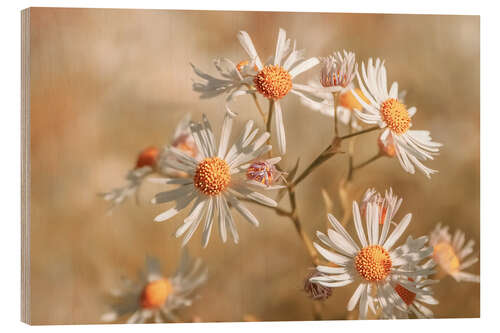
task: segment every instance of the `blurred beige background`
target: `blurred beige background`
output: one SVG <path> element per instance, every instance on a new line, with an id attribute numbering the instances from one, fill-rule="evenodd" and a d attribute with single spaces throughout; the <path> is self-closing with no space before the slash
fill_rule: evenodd
<path id="1" fill-rule="evenodd" d="M 31 219 L 31 278 L 32 322 L 38 324 L 96 323 L 107 308 L 103 295 L 116 285 L 123 274 L 133 277 L 143 265 L 146 253 L 161 258 L 166 274 L 174 270 L 180 254 L 180 241 L 171 236 L 185 214 L 170 222 L 153 223 L 153 218 L 168 206 L 151 206 L 148 199 L 162 187 L 148 183 L 141 191 L 142 204 L 138 206 L 131 200 L 107 216 L 108 205 L 95 194 L 123 185 L 125 173 L 134 166 L 137 153 L 146 146 L 167 144 L 177 123 L 187 111 L 196 119 L 206 112 L 217 132 L 222 122 L 224 97 L 201 101 L 191 88 L 193 75 L 189 62 L 215 75 L 212 59 L 221 55 L 237 62 L 246 58 L 235 36 L 238 30 L 248 31 L 263 58 L 273 54 L 278 27 L 283 27 L 300 48 L 306 48 L 306 56 L 324 56 L 341 49 L 354 50 L 359 61 L 374 57 L 385 58 L 389 81 L 398 81 L 401 89 L 408 90 L 406 103 L 419 109 L 413 123 L 416 129 L 429 129 L 436 141 L 444 143 L 441 155 L 428 165 L 441 171 L 431 179 L 405 173 L 396 160 L 382 159 L 356 174 L 354 185 L 357 194 L 371 186 L 383 191 L 390 186 L 405 199 L 397 218 L 411 211 L 414 216 L 408 232 L 416 236 L 430 232 L 439 221 L 464 231 L 479 244 L 479 91 L 479 16 L 394 15 L 127 10 L 34 8 L 31 13 L 31 150 L 32 154 Z M 238 217 L 240 244 L 221 244 L 217 231 L 204 251 L 200 245 L 201 231 L 197 232 L 189 244 L 190 252 L 206 261 L 210 271 L 209 281 L 201 291 L 201 298 L 179 316 L 189 322 L 196 316 L 203 321 L 241 321 L 247 314 L 262 320 L 312 320 L 312 303 L 300 289 L 311 264 L 290 221 L 256 205 L 251 206 L 262 223 L 257 229 Z M 284 114 L 289 150 L 282 165 L 290 168 L 300 155 L 303 166 L 314 158 L 331 140 L 331 122 L 301 105 L 295 96 L 284 99 Z M 337 185 L 346 172 L 346 157 L 340 156 L 327 162 L 298 188 L 299 212 L 309 236 L 324 228 L 326 220 L 320 189 L 324 186 L 333 198 L 339 212 Z M 436 317 L 479 317 L 479 284 L 457 283 L 449 277 L 434 288 L 441 305 L 433 307 Z M 346 319 L 345 307 L 354 287 L 337 289 L 325 305 L 323 315 L 325 319 Z M 242 96 L 233 106 L 240 114 L 233 128 L 233 135 L 250 117 L 260 121 L 250 98 Z M 359 162 L 376 152 L 375 137 L 368 135 L 357 143 Z M 302 84 L 318 73 L 316 69 L 298 78 Z M 468 271 L 479 274 L 477 264 Z"/>

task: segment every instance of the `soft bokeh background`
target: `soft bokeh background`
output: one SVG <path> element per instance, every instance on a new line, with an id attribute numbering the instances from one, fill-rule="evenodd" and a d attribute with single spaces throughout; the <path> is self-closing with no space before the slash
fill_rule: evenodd
<path id="1" fill-rule="evenodd" d="M 38 324 L 96 323 L 107 308 L 104 295 L 119 282 L 121 276 L 134 276 L 143 265 L 146 253 L 160 257 L 166 274 L 174 270 L 180 254 L 180 241 L 171 236 L 185 214 L 170 222 L 153 223 L 153 219 L 166 206 L 151 206 L 149 200 L 162 186 L 147 184 L 141 191 L 142 203 L 138 206 L 131 200 L 107 216 L 108 205 L 96 194 L 124 184 L 124 175 L 134 165 L 137 153 L 146 146 L 164 144 L 169 141 L 176 123 L 189 111 L 196 120 L 205 112 L 217 130 L 221 127 L 224 98 L 200 101 L 191 88 L 193 75 L 189 62 L 213 74 L 212 58 L 223 55 L 236 62 L 247 58 L 234 35 L 241 29 L 248 31 L 263 58 L 273 54 L 278 27 L 283 27 L 308 56 L 325 55 L 340 49 L 354 50 L 359 60 L 380 57 L 386 60 L 389 79 L 408 91 L 406 103 L 418 107 L 414 128 L 430 130 L 435 140 L 444 143 L 441 155 L 428 165 L 441 171 L 431 179 L 405 173 L 396 160 L 381 159 L 355 175 L 353 193 L 359 196 L 368 186 L 383 190 L 390 186 L 405 199 L 397 218 L 411 211 L 414 216 L 408 232 L 416 236 L 430 232 L 439 221 L 464 231 L 479 244 L 479 16 L 395 15 L 123 10 L 34 8 L 31 13 L 31 172 L 31 278 L 32 322 Z M 200 246 L 201 231 L 188 243 L 191 255 L 203 257 L 209 268 L 211 276 L 194 305 L 179 314 L 184 321 L 239 321 L 250 318 L 261 320 L 312 320 L 312 303 L 300 290 L 311 263 L 290 221 L 256 205 L 251 205 L 262 222 L 257 229 L 238 217 L 237 223 L 241 238 L 240 245 L 222 244 L 216 231 L 205 251 Z M 283 101 L 289 151 L 282 164 L 289 169 L 300 155 L 302 168 L 331 141 L 331 122 L 301 105 L 293 95 Z M 299 214 L 309 235 L 324 229 L 326 220 L 320 189 L 325 187 L 335 202 L 335 211 L 341 215 L 338 199 L 338 182 L 346 173 L 346 156 L 339 156 L 327 162 L 298 188 Z M 479 317 L 479 284 L 458 283 L 448 278 L 434 288 L 441 305 L 433 307 L 436 317 Z M 336 290 L 324 305 L 324 319 L 344 319 L 348 317 L 345 307 L 354 288 L 350 286 Z M 250 98 L 242 96 L 233 106 L 239 114 L 232 134 L 252 117 L 262 126 Z M 374 134 L 357 141 L 357 162 L 375 153 Z M 317 69 L 298 78 L 303 83 L 317 74 Z M 479 274 L 479 264 L 468 270 Z"/>

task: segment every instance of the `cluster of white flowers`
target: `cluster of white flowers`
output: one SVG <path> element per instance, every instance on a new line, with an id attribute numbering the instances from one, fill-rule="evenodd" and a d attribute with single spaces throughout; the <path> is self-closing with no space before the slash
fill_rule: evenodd
<path id="1" fill-rule="evenodd" d="M 248 32 L 240 31 L 236 36 L 248 58 L 236 63 L 226 58 L 219 58 L 213 61 L 218 74 L 213 76 L 191 64 L 197 78 L 192 87 L 203 99 L 226 95 L 226 103 L 223 124 L 218 141 L 206 116 L 199 123 L 184 119 L 178 127 L 170 144 L 161 150 L 149 148 L 140 154 L 135 169 L 129 172 L 128 185 L 105 194 L 104 198 L 117 205 L 135 192 L 143 180 L 153 174 L 160 176 L 149 180 L 167 186 L 166 190 L 155 195 L 151 202 L 155 204 L 175 203 L 153 219 L 157 222 L 169 220 L 184 210 L 189 212 L 175 232 L 175 237 L 183 237 L 182 246 L 186 245 L 203 221 L 202 246 L 208 246 L 213 224 L 217 224 L 222 242 L 226 243 L 228 231 L 235 244 L 240 240 L 232 208 L 253 226 L 259 226 L 259 220 L 244 202 L 252 202 L 275 209 L 278 214 L 292 218 L 297 226 L 300 222 L 295 214 L 280 208 L 272 195 L 278 190 L 289 190 L 292 202 L 296 184 L 295 169 L 286 179 L 287 172 L 277 165 L 287 150 L 283 112 L 281 100 L 291 93 L 297 96 L 303 104 L 335 120 L 334 142 L 372 131 L 377 131 L 378 156 L 397 157 L 403 169 L 412 175 L 417 169 L 430 178 L 436 171 L 422 164 L 439 153 L 440 143 L 433 142 L 428 131 L 412 129 L 416 108 L 405 106 L 397 81 L 388 88 L 386 67 L 380 59 L 361 64 L 361 74 L 353 52 L 338 52 L 326 57 L 304 57 L 305 51 L 296 49 L 296 42 L 288 39 L 284 30 L 279 28 L 275 51 L 264 64 Z M 320 243 L 309 244 L 316 269 L 306 280 L 305 289 L 315 300 L 331 297 L 333 289 L 354 283 L 358 285 L 347 305 L 349 312 L 359 306 L 359 318 L 407 318 L 411 315 L 421 318 L 432 317 L 432 311 L 424 305 L 437 304 L 430 286 L 438 281 L 433 278 L 438 270 L 450 275 L 458 281 L 480 281 L 478 277 L 462 271 L 479 259 L 475 258 L 464 260 L 473 250 L 473 241 L 464 245 L 464 233 L 456 232 L 452 240 L 446 228 L 437 227 L 430 236 L 408 237 L 404 243 L 397 245 L 412 219 L 412 214 L 407 214 L 398 222 L 394 219 L 402 201 L 391 189 L 383 195 L 369 188 L 359 204 L 352 201 L 352 215 L 357 237 L 356 242 L 344 226 L 349 221 L 340 221 L 328 213 L 331 228 L 326 233 L 316 232 Z M 206 271 L 195 278 L 183 268 L 175 277 L 167 279 L 153 271 L 134 293 L 135 307 L 129 322 L 141 322 L 151 317 L 158 321 L 175 320 L 171 311 L 191 302 L 183 291 L 192 291 L 206 279 Z M 231 144 L 230 139 L 237 113 L 230 110 L 229 105 L 237 96 L 252 95 L 261 113 L 257 98 L 263 98 L 269 102 L 269 110 L 263 122 L 267 130 L 260 134 L 256 122 L 249 120 L 239 132 L 239 138 Z M 303 84 L 297 83 L 297 76 L 320 64 L 318 79 Z M 337 131 L 338 122 L 349 128 L 349 135 L 342 137 Z M 279 154 L 275 156 L 271 144 L 272 131 L 275 136 Z M 118 309 L 104 317 L 113 321 L 123 312 Z M 317 165 L 313 163 L 302 176 L 307 176 Z M 301 233 L 302 240 L 308 245 L 308 238 Z M 376 126 L 363 129 L 363 124 Z"/>

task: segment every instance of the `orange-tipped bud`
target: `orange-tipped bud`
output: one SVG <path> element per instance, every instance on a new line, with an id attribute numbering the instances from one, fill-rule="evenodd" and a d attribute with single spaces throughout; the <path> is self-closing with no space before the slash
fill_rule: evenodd
<path id="1" fill-rule="evenodd" d="M 145 149 L 139 154 L 136 164 L 136 168 L 139 168 L 147 166 L 154 167 L 156 163 L 159 153 L 159 149 L 155 147 L 149 147 Z"/>

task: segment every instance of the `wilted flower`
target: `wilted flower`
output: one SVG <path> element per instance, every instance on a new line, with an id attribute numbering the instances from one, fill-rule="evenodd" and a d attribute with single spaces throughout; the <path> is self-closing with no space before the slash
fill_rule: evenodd
<path id="1" fill-rule="evenodd" d="M 275 165 L 277 163 L 281 160 L 281 157 L 278 157 L 265 160 L 257 160 L 252 163 L 248 166 L 246 174 L 248 180 L 258 183 L 260 185 L 271 186 L 278 180 L 282 177 L 282 172 L 278 171 Z"/>
<path id="2" fill-rule="evenodd" d="M 208 243 L 213 225 L 217 215 L 221 239 L 224 243 L 227 238 L 227 229 L 229 229 L 236 244 L 239 238 L 229 206 L 233 207 L 246 219 L 255 226 L 259 225 L 257 218 L 249 211 L 238 197 L 243 197 L 268 206 L 276 206 L 277 202 L 256 191 L 255 188 L 274 189 L 274 187 L 263 186 L 253 180 L 247 181 L 247 171 L 252 162 L 263 154 L 271 150 L 271 145 L 264 145 L 270 134 L 265 132 L 254 140 L 258 132 L 257 128 L 253 130 L 253 121 L 248 121 L 238 141 L 229 148 L 229 139 L 231 132 L 234 114 L 228 110 L 225 116 L 219 146 L 217 148 L 212 130 L 207 118 L 203 115 L 203 123 L 191 123 L 190 127 L 200 156 L 195 158 L 176 148 L 171 148 L 170 152 L 176 155 L 176 160 L 166 162 L 167 166 L 188 175 L 188 178 L 182 177 L 162 178 L 151 180 L 157 183 L 179 185 L 176 189 L 156 194 L 151 202 L 158 204 L 175 201 L 176 205 L 154 218 L 158 222 L 165 221 L 176 215 L 194 201 L 191 211 L 181 226 L 177 230 L 175 236 L 179 237 L 185 234 L 182 245 L 188 242 L 205 216 L 205 222 L 201 244 L 205 247 Z"/>
<path id="3" fill-rule="evenodd" d="M 346 52 L 344 49 L 343 55 L 339 52 L 333 53 L 333 55 L 320 59 L 322 66 L 321 65 L 320 81 L 323 87 L 333 89 L 332 91 L 346 88 L 351 85 L 357 71 L 357 66 L 354 52 Z"/>
<path id="4" fill-rule="evenodd" d="M 398 98 L 398 86 L 397 81 L 393 83 L 389 92 L 387 89 L 387 76 L 385 66 L 378 58 L 373 66 L 373 61 L 370 57 L 367 70 L 363 62 L 362 67 L 362 73 L 364 84 L 358 73 L 357 75 L 360 88 L 363 94 L 369 102 L 366 101 L 354 91 L 354 94 L 363 108 L 363 110 L 354 110 L 359 119 L 368 124 L 375 124 L 384 129 L 381 138 L 384 143 L 388 141 L 389 135 L 393 141 L 396 154 L 404 170 L 413 174 L 415 171 L 415 166 L 420 170 L 428 177 L 436 171 L 424 166 L 421 161 L 429 159 L 433 160 L 433 155 L 437 155 L 442 144 L 433 142 L 428 131 L 414 130 L 409 129 L 412 127 L 411 118 L 416 114 L 416 107 L 407 108 Z"/>
<path id="5" fill-rule="evenodd" d="M 159 262 L 156 258 L 148 257 L 146 261 L 146 271 L 140 275 L 140 280 L 135 282 L 128 280 L 124 281 L 123 288 L 115 290 L 112 295 L 116 302 L 112 305 L 112 310 L 101 317 L 101 321 L 112 322 L 119 320 L 124 316 L 128 316 L 126 323 L 142 323 L 151 319 L 155 322 L 173 322 L 178 321 L 175 311 L 183 307 L 190 306 L 196 289 L 206 281 L 207 277 L 207 270 L 203 266 L 201 260 L 197 259 L 193 261 L 185 249 L 177 270 L 175 274 L 168 277 L 162 274 Z"/>
<path id="6" fill-rule="evenodd" d="M 472 239 L 465 243 L 465 233 L 459 230 L 456 230 L 452 238 L 449 232 L 449 227 L 447 226 L 442 227 L 440 223 L 439 223 L 430 235 L 430 243 L 434 248 L 433 256 L 434 260 L 442 271 L 443 272 L 453 277 L 457 282 L 480 282 L 480 276 L 469 273 L 463 271 L 479 260 L 476 255 L 466 259 L 472 252 L 475 243 Z"/>
<path id="7" fill-rule="evenodd" d="M 332 288 L 328 287 L 316 282 L 313 282 L 309 279 L 319 276 L 323 276 L 323 274 L 316 270 L 311 271 L 304 282 L 304 290 L 308 296 L 314 300 L 326 300 L 331 296 L 333 292 Z"/>

